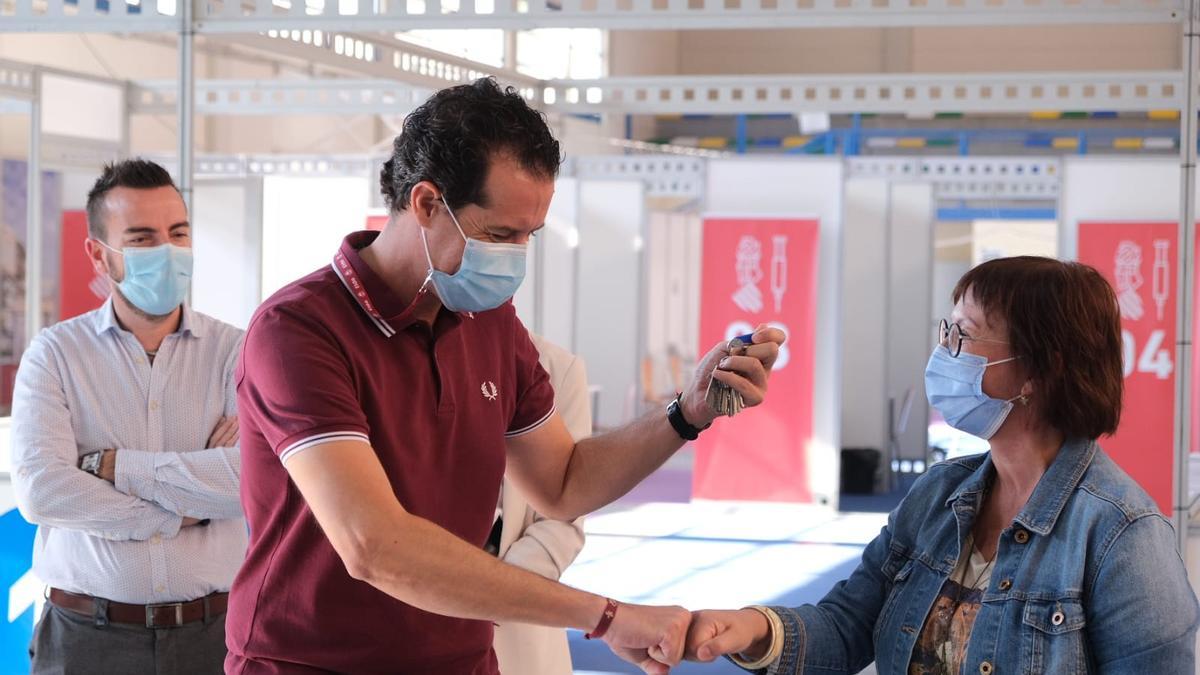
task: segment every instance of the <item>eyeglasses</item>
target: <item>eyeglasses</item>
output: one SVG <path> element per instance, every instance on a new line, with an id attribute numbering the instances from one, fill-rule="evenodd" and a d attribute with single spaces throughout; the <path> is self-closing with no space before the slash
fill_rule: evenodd
<path id="1" fill-rule="evenodd" d="M 1007 341 L 974 337 L 969 336 L 964 334 L 960 326 L 956 323 L 950 323 L 945 319 L 941 319 L 939 329 L 939 344 L 946 347 L 952 357 L 957 357 L 961 354 L 962 346 L 964 341 L 972 341 L 987 342 L 1001 344 L 1010 344 Z"/>

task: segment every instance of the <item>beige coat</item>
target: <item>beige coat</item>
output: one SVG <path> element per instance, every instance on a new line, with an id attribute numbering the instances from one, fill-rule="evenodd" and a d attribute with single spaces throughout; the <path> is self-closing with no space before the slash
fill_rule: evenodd
<path id="1" fill-rule="evenodd" d="M 533 511 L 523 496 L 505 479 L 501 493 L 502 527 L 499 556 L 502 560 L 556 581 L 578 555 L 584 544 L 583 517 L 571 523 L 547 519 Z M 494 645 L 502 675 L 571 675 L 572 667 L 565 630 L 514 623 L 496 627 Z M 531 333 L 530 337 L 540 352 L 540 363 L 548 373 L 555 392 L 555 405 L 573 438 L 579 440 L 590 435 L 592 423 L 588 389 L 583 361 L 569 352 Z"/>

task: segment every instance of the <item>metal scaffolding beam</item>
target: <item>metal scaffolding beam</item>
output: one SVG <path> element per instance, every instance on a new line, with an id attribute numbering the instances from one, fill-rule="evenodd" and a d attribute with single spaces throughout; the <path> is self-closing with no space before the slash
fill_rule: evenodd
<path id="1" fill-rule="evenodd" d="M 564 168 L 564 174 L 583 179 L 604 180 L 640 180 L 646 187 L 646 195 L 650 197 L 676 197 L 698 199 L 703 197 L 706 187 L 706 175 L 707 161 L 701 158 L 672 155 L 612 155 L 608 156 L 583 156 L 569 162 Z"/>
<path id="2" fill-rule="evenodd" d="M 213 0 L 195 3 L 195 28 L 198 33 L 241 33 L 289 29 L 310 29 L 371 32 L 447 28 L 496 28 L 515 30 L 548 27 L 590 27 L 626 30 L 658 30 L 1016 25 L 1167 23 L 1182 21 L 1184 0 L 833 0 L 359 0 L 355 3 L 326 0 Z M 177 3 L 152 0 L 3 0 L 0 4 L 0 31 L 89 32 L 121 33 L 178 31 L 182 18 Z"/>
<path id="3" fill-rule="evenodd" d="M 280 80 L 258 81 L 232 80 L 196 80 L 194 108 L 197 114 L 238 116 L 285 115 L 405 114 L 427 99 L 433 90 L 385 80 Z M 178 88 L 175 82 L 169 80 L 134 83 L 132 87 L 131 113 L 169 115 L 176 112 Z"/>
<path id="4" fill-rule="evenodd" d="M 1072 111 L 1138 111 L 1179 108 L 1182 102 L 1182 79 L 1180 71 L 968 74 L 923 75 L 918 74 L 749 76 L 697 76 L 546 81 L 542 102 L 548 111 L 571 113 L 691 114 L 795 113 L 799 112 L 927 114 L 942 112 L 975 113 L 1011 113 L 1041 110 Z"/>
<path id="5" fill-rule="evenodd" d="M 873 178 L 909 182 L 923 182 L 932 184 L 936 198 L 961 200 L 1054 201 L 1059 198 L 1063 163 L 1057 157 L 935 157 L 913 158 L 879 157 L 852 157 L 846 159 L 846 175 L 851 178 Z"/>
<path id="6" fill-rule="evenodd" d="M 183 28 L 181 13 L 173 5 L 170 12 L 160 11 L 156 0 L 139 0 L 135 3 L 124 0 L 0 0 L 0 32 L 115 33 L 176 32 Z"/>
<path id="7" fill-rule="evenodd" d="M 1138 111 L 1179 108 L 1185 103 L 1181 71 L 1125 72 L 1102 73 L 923 75 L 679 77 L 623 78 L 587 81 L 551 81 L 521 88 L 523 97 L 550 113 L 583 114 L 723 114 L 819 112 L 850 113 L 934 114 L 939 112 L 1018 113 L 1040 110 L 1095 111 Z M 307 80 L 202 80 L 196 81 L 195 112 L 209 115 L 404 114 L 424 101 L 435 89 L 386 80 L 311 79 Z M 131 111 L 143 114 L 175 114 L 179 86 L 173 81 L 133 82 Z"/>
<path id="8" fill-rule="evenodd" d="M 0 60 L 0 99 L 5 99 L 26 102 L 31 102 L 36 99 L 35 78 L 36 68 L 32 65 L 3 60 Z"/>
<path id="9" fill-rule="evenodd" d="M 268 0 L 259 0 L 250 6 L 247 2 L 209 3 L 199 20 L 204 32 L 243 32 L 267 27 L 296 28 L 318 26 L 340 30 L 405 30 L 423 28 L 496 28 L 515 30 L 548 27 L 591 27 L 626 30 L 876 27 L 937 25 L 952 26 L 1032 25 L 1094 23 L 1158 23 L 1179 21 L 1180 2 L 1172 0 L 1084 0 L 1075 3 L 1068 0 L 929 0 L 921 4 L 906 0 L 691 0 L 544 0 L 532 3 L 515 0 L 427 0 L 415 3 L 408 0 L 361 1 L 347 13 L 334 2 L 308 2 L 285 8 Z"/>
<path id="10" fill-rule="evenodd" d="M 244 52 L 250 50 L 257 55 L 312 65 L 318 65 L 347 74 L 351 77 L 389 79 L 413 85 L 436 89 L 472 81 L 483 76 L 494 76 L 500 83 L 520 88 L 541 87 L 537 79 L 510 69 L 496 67 L 419 46 L 385 35 L 295 29 L 269 32 L 264 34 L 207 36 L 206 45 L 221 45 Z"/>

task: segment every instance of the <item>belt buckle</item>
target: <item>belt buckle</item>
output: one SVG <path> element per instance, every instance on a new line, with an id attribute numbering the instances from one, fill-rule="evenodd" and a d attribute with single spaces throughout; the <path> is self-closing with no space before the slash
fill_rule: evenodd
<path id="1" fill-rule="evenodd" d="M 175 603 L 167 603 L 146 605 L 146 627 L 151 629 L 162 628 L 172 628 L 184 625 L 183 616 L 183 602 L 177 602 Z M 173 607 L 175 611 L 174 622 L 160 625 L 155 620 L 156 611 L 162 609 L 168 609 Z"/>

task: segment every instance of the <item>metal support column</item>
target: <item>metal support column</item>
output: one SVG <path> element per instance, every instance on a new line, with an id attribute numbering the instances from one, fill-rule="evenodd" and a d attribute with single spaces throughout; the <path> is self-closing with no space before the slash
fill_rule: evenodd
<path id="1" fill-rule="evenodd" d="M 117 159 L 124 159 L 132 157 L 132 121 L 134 113 L 134 88 L 132 82 L 126 81 L 123 88 L 124 109 L 123 112 L 124 116 L 122 123 L 120 154 Z"/>
<path id="2" fill-rule="evenodd" d="M 193 18 L 195 0 L 180 0 L 181 22 L 179 37 L 178 141 L 179 145 L 178 157 L 179 165 L 178 169 L 179 189 L 189 214 L 189 219 L 194 223 L 193 204 L 193 155 L 195 103 L 194 99 L 195 89 L 194 73 L 195 59 L 194 53 L 195 25 Z"/>
<path id="3" fill-rule="evenodd" d="M 42 80 L 40 71 L 35 71 L 32 78 L 32 96 L 30 104 L 30 130 L 27 167 L 26 208 L 25 287 L 25 317 L 26 333 L 22 349 L 35 337 L 42 327 L 42 301 L 43 243 L 41 159 L 41 103 Z"/>
<path id="4" fill-rule="evenodd" d="M 518 58 L 517 31 L 511 30 L 505 30 L 504 36 L 503 68 L 512 72 L 517 72 L 518 68 Z"/>
<path id="5" fill-rule="evenodd" d="M 1195 206 L 1198 106 L 1196 73 L 1200 62 L 1200 23 L 1197 16 L 1197 0 L 1187 0 L 1182 44 L 1184 101 L 1181 113 L 1180 174 L 1180 206 L 1178 266 L 1177 329 L 1175 372 L 1176 391 L 1175 404 L 1174 521 L 1180 552 L 1186 556 L 1190 506 L 1189 483 L 1190 428 L 1192 336 L 1195 238 Z"/>

